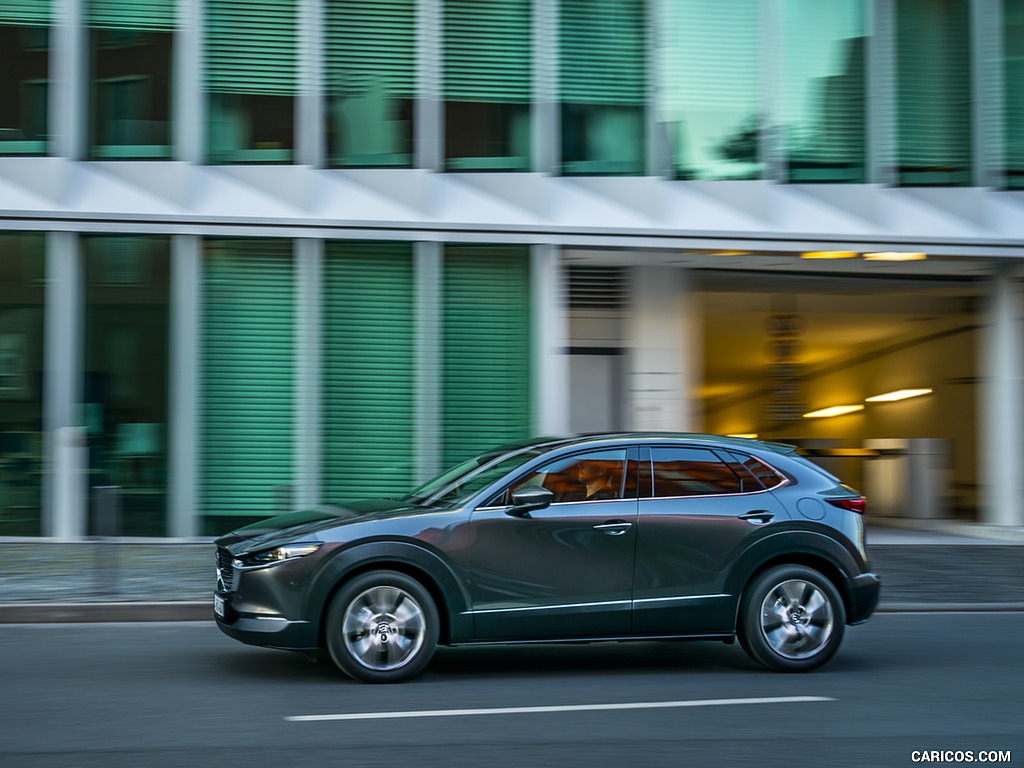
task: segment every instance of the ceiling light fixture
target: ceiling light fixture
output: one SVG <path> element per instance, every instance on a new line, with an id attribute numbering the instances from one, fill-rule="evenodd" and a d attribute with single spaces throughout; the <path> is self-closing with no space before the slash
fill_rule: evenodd
<path id="1" fill-rule="evenodd" d="M 808 259 L 844 259 L 857 258 L 860 253 L 853 251 L 814 251 L 812 252 L 805 252 L 801 253 L 801 258 Z"/>
<path id="2" fill-rule="evenodd" d="M 840 405 L 832 406 L 820 409 L 803 414 L 803 418 L 829 418 L 848 414 L 863 410 L 865 406 L 862 404 L 852 404 L 850 405 Z"/>
<path id="3" fill-rule="evenodd" d="M 934 391 L 929 388 L 920 388 L 916 389 L 902 389 L 874 396 L 867 398 L 865 402 L 873 403 L 882 402 L 894 402 L 898 401 L 930 394 Z"/>
<path id="4" fill-rule="evenodd" d="M 757 439 L 758 435 L 757 433 L 732 433 L 725 436 L 727 437 L 736 438 L 753 439 Z"/>
<path id="5" fill-rule="evenodd" d="M 864 260 L 891 261 L 910 261 L 923 260 L 927 259 L 927 254 L 920 252 L 873 252 L 864 254 Z"/>

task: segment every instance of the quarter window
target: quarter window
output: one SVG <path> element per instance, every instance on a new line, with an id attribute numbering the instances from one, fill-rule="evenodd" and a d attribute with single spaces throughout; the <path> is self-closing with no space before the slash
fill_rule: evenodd
<path id="1" fill-rule="evenodd" d="M 712 451 L 698 448 L 652 448 L 655 497 L 669 497 L 741 493 L 752 488 L 745 488 L 740 476 Z M 752 478 L 746 485 L 753 483 Z"/>

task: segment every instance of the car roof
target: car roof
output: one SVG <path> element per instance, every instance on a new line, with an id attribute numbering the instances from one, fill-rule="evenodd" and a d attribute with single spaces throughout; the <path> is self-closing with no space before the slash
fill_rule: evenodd
<path id="1" fill-rule="evenodd" d="M 796 446 L 747 438 L 735 437 L 702 433 L 642 432 L 604 432 L 557 436 L 538 437 L 501 446 L 500 450 L 514 450 L 532 448 L 551 450 L 561 447 L 580 446 L 609 442 L 628 441 L 649 443 L 660 442 L 684 442 L 742 449 L 768 451 L 783 455 L 791 455 L 797 452 Z"/>

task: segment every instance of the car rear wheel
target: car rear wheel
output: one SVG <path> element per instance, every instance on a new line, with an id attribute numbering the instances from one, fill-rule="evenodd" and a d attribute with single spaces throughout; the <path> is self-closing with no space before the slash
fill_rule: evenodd
<path id="1" fill-rule="evenodd" d="M 836 653 L 843 638 L 845 627 L 845 609 L 838 591 L 831 581 L 819 572 L 803 566 L 790 565 L 772 568 L 754 579 L 746 591 L 741 609 L 739 633 L 742 646 L 752 658 L 767 667 L 778 671 L 805 672 L 821 667 Z"/>
<path id="2" fill-rule="evenodd" d="M 391 571 L 376 571 L 358 576 L 339 590 L 331 601 L 326 617 L 326 643 L 332 659 L 341 670 L 359 681 L 381 683 L 407 680 L 421 672 L 430 661 L 437 644 L 439 628 L 438 612 L 430 595 L 420 583 L 404 574 Z"/>

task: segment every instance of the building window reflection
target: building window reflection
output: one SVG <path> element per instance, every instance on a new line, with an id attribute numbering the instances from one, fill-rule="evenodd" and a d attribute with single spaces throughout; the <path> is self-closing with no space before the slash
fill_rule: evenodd
<path id="1" fill-rule="evenodd" d="M 863 0 L 833 0 L 823 3 L 813 0 L 786 0 L 784 7 L 783 118 L 789 182 L 863 182 L 865 178 L 865 9 Z"/>
<path id="2" fill-rule="evenodd" d="M 905 186 L 934 185 L 968 185 L 971 181 L 971 160 L 972 124 L 969 4 L 967 0 L 898 0 L 896 48 L 898 123 L 898 184 Z"/>
<path id="3" fill-rule="evenodd" d="M 445 147 L 448 170 L 530 170 L 530 107 L 532 88 L 532 18 L 530 0 L 449 0 L 444 9 L 444 47 Z"/>
<path id="4" fill-rule="evenodd" d="M 716 0 L 671 0 L 664 5 L 664 19 L 656 33 L 661 54 L 658 61 L 659 111 L 659 129 L 667 142 L 674 178 L 691 180 L 757 179 L 762 175 L 760 145 L 763 117 L 760 106 L 762 85 L 759 38 L 760 24 L 758 0 L 733 0 L 727 4 Z"/>
<path id="5" fill-rule="evenodd" d="M 328 0 L 326 7 L 326 110 L 329 165 L 335 167 L 407 167 L 412 165 L 412 153 L 416 80 L 416 3 L 412 0 Z"/>
<path id="6" fill-rule="evenodd" d="M 562 143 L 562 172 L 567 175 L 640 175 L 644 173 L 645 153 L 645 115 L 647 54 L 645 4 L 640 0 L 563 0 L 560 4 L 560 88 Z"/>
<path id="7" fill-rule="evenodd" d="M 1006 186 L 1013 189 L 1024 189 L 1024 0 L 1004 0 L 1004 33 L 1003 37 L 1004 53 L 1006 164 Z"/>
<path id="8" fill-rule="evenodd" d="M 41 533 L 41 495 L 43 472 L 42 444 L 45 235 L 38 233 L 0 234 L 0 536 L 35 536 Z"/>
<path id="9" fill-rule="evenodd" d="M 3 64 L 0 68 L 0 155 L 44 155 L 48 150 L 48 123 L 49 45 L 51 5 L 50 0 L 8 0 L 0 4 L 0 49 L 3 53 Z"/>
<path id="10" fill-rule="evenodd" d="M 83 238 L 85 274 L 85 307 L 83 413 L 89 445 L 90 533 L 99 533 L 93 514 L 95 488 L 118 487 L 121 511 L 117 535 L 138 536 L 166 536 L 167 467 L 170 237 L 157 236 L 93 235 Z"/>
<path id="11" fill-rule="evenodd" d="M 206 0 L 206 85 L 209 96 L 208 154 L 211 163 L 290 163 L 293 157 L 296 84 L 296 27 L 297 17 L 295 0 Z"/>
<path id="12" fill-rule="evenodd" d="M 162 159 L 171 157 L 171 97 L 170 80 L 175 20 L 175 4 L 173 0 L 90 0 L 87 14 L 91 73 L 91 90 L 90 153 L 96 159 Z"/>

